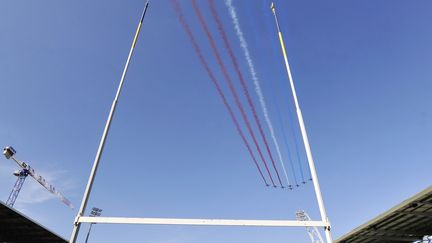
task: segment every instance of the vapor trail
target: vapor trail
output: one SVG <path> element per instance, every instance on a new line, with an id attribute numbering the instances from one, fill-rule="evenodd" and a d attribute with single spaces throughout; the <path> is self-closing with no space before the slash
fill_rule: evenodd
<path id="1" fill-rule="evenodd" d="M 283 158 L 278 141 L 277 140 L 271 120 L 268 111 L 267 107 L 257 74 L 256 70 L 249 51 L 247 42 L 244 37 L 243 31 L 241 29 L 238 18 L 236 10 L 232 4 L 232 0 L 226 0 L 225 3 L 227 7 L 234 26 L 235 31 L 240 43 L 243 53 L 248 65 L 249 71 L 252 77 L 253 82 L 255 87 L 255 91 L 259 99 L 259 101 L 265 120 L 270 132 L 277 153 L 279 158 L 280 163 L 289 186 L 291 186 L 288 174 L 285 167 Z"/>
<path id="2" fill-rule="evenodd" d="M 281 187 L 284 187 L 282 182 L 272 154 L 265 134 L 262 127 L 261 122 L 250 94 L 245 80 L 238 64 L 237 59 L 232 49 L 225 31 L 221 20 L 217 12 L 215 7 L 214 0 L 209 0 L 211 12 L 215 20 L 218 27 L 219 32 L 223 40 L 224 46 L 228 53 L 233 65 L 238 77 L 244 94 L 247 100 L 249 107 L 251 110 L 256 124 L 259 130 L 262 139 L 275 171 Z M 287 184 L 290 184 L 289 179 Z"/>
<path id="3" fill-rule="evenodd" d="M 222 60 L 221 56 L 216 45 L 216 43 L 200 10 L 197 4 L 196 0 L 192 0 L 192 5 L 201 25 L 204 30 L 209 41 L 213 52 L 219 65 L 231 92 L 234 97 L 236 105 L 239 109 L 243 119 L 253 140 L 257 150 L 263 162 L 268 173 L 272 183 L 275 188 L 276 186 L 272 178 L 270 170 L 268 168 L 267 163 L 263 155 L 254 133 L 251 125 L 241 102 L 234 85 L 229 75 L 225 65 Z M 276 169 L 276 171 L 280 182 L 279 174 Z"/>
<path id="4" fill-rule="evenodd" d="M 247 141 L 238 121 L 235 116 L 233 111 L 226 98 L 221 88 L 219 83 L 215 77 L 204 57 L 200 48 L 189 26 L 184 17 L 179 4 L 176 0 L 171 0 L 178 16 L 180 22 L 183 28 L 187 34 L 192 44 L 195 51 L 198 56 L 201 63 L 203 65 L 216 89 L 224 104 L 227 109 L 230 116 L 234 123 L 236 128 L 250 155 L 259 172 L 260 175 L 266 185 L 269 186 L 256 159 L 248 142 Z"/>

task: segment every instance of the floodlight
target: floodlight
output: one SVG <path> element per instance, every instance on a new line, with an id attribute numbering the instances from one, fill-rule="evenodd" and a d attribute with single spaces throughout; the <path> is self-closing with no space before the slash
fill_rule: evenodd
<path id="1" fill-rule="evenodd" d="M 90 216 L 93 217 L 97 217 L 101 215 L 102 209 L 94 207 L 93 206 L 91 213 L 90 211 Z"/>

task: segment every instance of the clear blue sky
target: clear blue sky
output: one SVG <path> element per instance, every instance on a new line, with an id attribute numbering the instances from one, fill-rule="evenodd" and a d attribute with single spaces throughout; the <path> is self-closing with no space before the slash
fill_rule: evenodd
<path id="1" fill-rule="evenodd" d="M 432 92 L 432 32 L 430 28 L 432 1 L 355 1 L 337 0 L 328 2 L 276 0 L 280 22 L 285 39 L 296 85 L 310 139 L 325 202 L 336 238 L 431 184 Z M 296 209 L 306 209 L 314 220 L 319 218 L 311 183 L 292 191 L 264 187 L 224 107 L 179 23 L 170 2 L 153 0 L 147 15 L 116 114 L 89 205 L 103 208 L 105 216 L 277 219 L 293 219 Z M 0 146 L 13 145 L 18 152 L 17 157 L 27 161 L 54 184 L 79 208 L 81 199 L 107 115 L 113 98 L 144 1 L 48 1 L 3 1 L 0 10 L 0 75 L 2 112 L 0 116 Z M 279 140 L 282 145 L 282 123 L 292 150 L 294 141 L 288 125 L 295 117 L 276 32 L 268 1 L 237 1 L 235 5 L 259 75 Z M 246 242 L 309 242 L 304 229 L 281 229 L 95 225 L 92 237 L 93 242 L 153 242 L 157 243 Z M 28 178 L 15 207 L 68 240 L 76 212 L 67 208 Z M 258 104 L 244 59 L 223 1 L 217 1 L 218 9 L 258 109 Z M 206 39 L 191 8 L 190 1 L 180 0 L 186 16 L 218 78 L 223 81 Z M 17 167 L 10 161 L 0 158 L 0 200 L 6 201 L 15 180 L 11 173 Z M 222 43 L 210 14 L 207 1 L 198 1 L 200 5 L 222 51 Z M 87 226 L 83 226 L 81 236 L 85 236 Z M 224 60 L 229 64 L 229 58 L 224 51 Z M 281 124 L 277 118 L 278 111 L 282 118 Z"/>

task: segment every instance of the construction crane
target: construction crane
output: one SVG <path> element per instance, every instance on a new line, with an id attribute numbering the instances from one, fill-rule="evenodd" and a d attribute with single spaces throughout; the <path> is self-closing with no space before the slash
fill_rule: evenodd
<path id="1" fill-rule="evenodd" d="M 306 227 L 307 232 L 310 238 L 312 243 L 324 243 L 324 242 L 321 235 L 318 230 L 317 227 L 313 227 L 307 226 L 309 227 Z M 303 210 L 299 210 L 296 212 L 296 216 L 297 220 L 302 221 L 309 221 L 311 220 L 307 213 Z"/>
<path id="2" fill-rule="evenodd" d="M 73 209 L 74 208 L 71 202 L 66 198 L 52 185 L 43 177 L 39 174 L 28 164 L 22 161 L 16 159 L 15 156 L 16 152 L 14 148 L 10 146 L 4 148 L 3 153 L 6 158 L 14 160 L 21 168 L 21 170 L 15 171 L 13 175 L 17 176 L 17 180 L 10 194 L 6 203 L 9 207 L 13 207 L 14 204 L 23 185 L 25 180 L 29 175 L 50 192 L 60 199 L 66 205 Z"/>

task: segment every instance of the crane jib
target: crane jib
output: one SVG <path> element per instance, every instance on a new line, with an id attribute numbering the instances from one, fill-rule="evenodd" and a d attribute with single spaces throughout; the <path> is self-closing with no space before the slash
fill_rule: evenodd
<path id="1" fill-rule="evenodd" d="M 56 188 L 47 181 L 47 180 L 37 173 L 35 171 L 31 166 L 23 162 L 21 164 L 23 168 L 28 170 L 29 175 L 31 176 L 40 184 L 50 192 L 59 198 L 62 202 L 68 206 L 73 209 L 74 208 L 71 202 L 63 196 L 60 192 L 56 190 Z"/>

